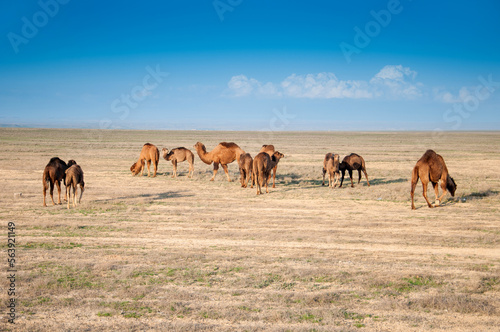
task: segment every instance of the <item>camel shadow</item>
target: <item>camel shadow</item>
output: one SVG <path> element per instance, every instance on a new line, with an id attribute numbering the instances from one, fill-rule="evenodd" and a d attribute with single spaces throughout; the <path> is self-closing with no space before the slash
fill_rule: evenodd
<path id="1" fill-rule="evenodd" d="M 469 201 L 476 200 L 480 200 L 493 196 L 497 196 L 500 192 L 495 190 L 488 189 L 483 191 L 473 192 L 467 195 L 463 195 L 459 197 L 451 198 L 446 202 L 450 205 L 453 205 L 459 203 L 465 203 Z"/>
<path id="2" fill-rule="evenodd" d="M 162 200 L 172 198 L 174 198 L 191 197 L 195 195 L 191 194 L 187 194 L 181 191 L 171 191 L 169 192 L 157 193 L 149 194 L 131 195 L 112 198 L 106 199 L 95 200 L 95 202 L 109 202 L 139 198 L 148 198 L 154 201 L 157 200 Z"/>
<path id="3" fill-rule="evenodd" d="M 408 182 L 409 180 L 405 178 L 391 179 L 391 180 L 383 178 L 376 178 L 370 180 L 370 185 L 383 185 L 397 183 Z"/>

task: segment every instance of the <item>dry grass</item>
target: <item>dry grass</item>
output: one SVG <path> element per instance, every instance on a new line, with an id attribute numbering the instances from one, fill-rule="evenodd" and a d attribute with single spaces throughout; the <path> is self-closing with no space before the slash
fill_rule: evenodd
<path id="1" fill-rule="evenodd" d="M 450 133 L 436 139 L 425 133 L 275 133 L 273 142 L 259 142 L 257 133 L 241 132 L 92 131 L 68 130 L 0 129 L 0 157 L 2 248 L 6 248 L 7 222 L 14 221 L 17 227 L 18 291 L 16 330 L 80 330 L 261 331 L 430 330 L 466 331 L 495 330 L 500 326 L 500 234 L 499 213 L 500 133 Z M 255 196 L 255 190 L 240 188 L 236 163 L 229 166 L 232 184 L 221 173 L 214 182 L 209 182 L 213 170 L 196 157 L 194 179 L 187 179 L 188 163 L 179 164 L 180 177 L 171 179 L 171 164 L 161 159 L 157 178 L 131 177 L 129 169 L 146 141 L 167 149 L 182 146 L 191 148 L 199 140 L 211 150 L 219 141 L 234 141 L 254 156 L 264 143 L 272 144 L 287 157 L 279 163 L 276 189 L 270 188 L 270 194 Z M 427 209 L 419 184 L 416 194 L 416 211 L 410 210 L 409 181 L 412 167 L 428 147 L 442 154 L 458 185 L 456 198 L 447 197 L 441 208 Z M 41 181 L 43 168 L 52 156 L 77 160 L 85 173 L 86 190 L 79 207 L 67 211 L 65 204 L 42 208 Z M 363 178 L 360 185 L 333 190 L 321 186 L 323 156 L 327 151 L 345 155 L 354 151 L 365 158 L 371 188 Z M 8 295 L 2 290 L 0 299 L 4 304 Z"/>

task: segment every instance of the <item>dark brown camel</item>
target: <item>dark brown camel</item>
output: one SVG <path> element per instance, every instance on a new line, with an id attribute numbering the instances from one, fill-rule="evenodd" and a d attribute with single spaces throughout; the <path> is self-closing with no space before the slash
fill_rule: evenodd
<path id="1" fill-rule="evenodd" d="M 58 191 L 58 204 L 61 204 L 61 187 L 60 183 L 61 179 L 66 186 L 65 177 L 65 172 L 67 168 L 76 163 L 74 160 L 70 160 L 67 164 L 62 160 L 57 157 L 53 157 L 46 166 L 44 170 L 42 179 L 43 185 L 43 206 L 47 206 L 46 203 L 46 192 L 50 185 L 50 195 L 53 205 L 55 204 L 53 197 L 54 183 L 57 187 Z M 67 200 L 67 196 L 65 196 L 65 200 Z"/>
<path id="2" fill-rule="evenodd" d="M 215 176 L 218 172 L 219 164 L 221 165 L 224 170 L 226 175 L 229 182 L 231 182 L 231 180 L 228 173 L 227 164 L 231 163 L 236 160 L 239 162 L 240 155 L 245 153 L 237 144 L 230 142 L 222 142 L 217 145 L 211 152 L 207 152 L 205 146 L 201 142 L 197 142 L 194 146 L 201 160 L 205 163 L 209 165 L 213 163 L 213 175 L 210 181 L 214 181 Z"/>
<path id="3" fill-rule="evenodd" d="M 324 160 L 323 165 L 323 182 L 322 184 L 324 187 L 325 183 L 325 176 L 327 172 L 329 176 L 329 187 L 333 189 L 335 187 L 336 187 L 339 181 L 340 175 L 339 169 L 340 169 L 339 155 L 337 154 L 327 153 Z"/>
<path id="4" fill-rule="evenodd" d="M 189 164 L 188 178 L 192 178 L 194 171 L 194 154 L 190 150 L 183 147 L 178 147 L 180 148 L 175 148 L 170 151 L 166 148 L 162 148 L 163 158 L 168 161 L 171 161 L 173 166 L 173 172 L 172 177 L 177 177 L 177 163 L 182 162 L 187 160 Z"/>
<path id="5" fill-rule="evenodd" d="M 275 151 L 275 149 L 274 145 L 263 145 L 260 151 L 258 152 L 264 152 L 268 153 L 271 158 Z M 277 169 L 278 164 L 276 164 L 273 169 L 273 186 L 271 187 L 275 188 L 275 181 Z M 269 174 L 269 176 L 270 178 L 271 174 Z"/>
<path id="6" fill-rule="evenodd" d="M 82 195 L 84 190 L 84 185 L 85 187 L 83 172 L 80 166 L 76 164 L 74 164 L 65 171 L 66 175 L 66 188 L 67 204 L 67 208 L 70 209 L 71 193 L 71 189 L 73 189 L 73 207 L 76 207 L 77 203 L 76 202 L 77 186 L 80 185 L 80 195 L 78 201 L 80 204 Z"/>
<path id="7" fill-rule="evenodd" d="M 253 159 L 249 153 L 243 153 L 245 154 L 241 154 L 238 164 L 239 164 L 240 176 L 241 187 L 246 188 L 250 179 L 250 177 L 252 177 L 251 186 L 252 189 L 253 187 L 254 181 L 255 181 L 253 177 Z"/>
<path id="8" fill-rule="evenodd" d="M 427 150 L 424 154 L 418 161 L 412 171 L 411 188 L 411 208 L 415 210 L 414 199 L 414 192 L 419 178 L 421 179 L 423 190 L 423 195 L 430 209 L 434 206 L 429 202 L 427 195 L 427 187 L 430 180 L 434 188 L 437 203 L 435 206 L 439 206 L 446 193 L 447 189 L 450 193 L 452 197 L 454 197 L 457 186 L 453 178 L 449 176 L 448 170 L 443 158 L 432 150 Z M 439 193 L 438 182 L 441 180 L 442 195 L 439 198 Z"/>
<path id="9" fill-rule="evenodd" d="M 148 178 L 150 175 L 150 168 L 151 162 L 153 162 L 154 168 L 154 172 L 153 177 L 156 177 L 158 163 L 159 161 L 159 152 L 158 148 L 154 145 L 149 143 L 145 143 L 141 151 L 140 156 L 137 162 L 132 165 L 130 169 L 134 176 L 141 172 L 141 177 L 143 174 L 145 162 L 147 162 Z"/>
<path id="10" fill-rule="evenodd" d="M 345 157 L 342 162 L 339 166 L 340 170 L 342 173 L 342 177 L 340 187 L 342 187 L 346 169 L 348 172 L 350 177 L 351 183 L 351 187 L 353 187 L 352 171 L 357 170 L 359 175 L 358 184 L 360 183 L 361 177 L 361 172 L 363 172 L 365 176 L 367 181 L 367 185 L 370 186 L 368 179 L 367 173 L 366 171 L 365 162 L 363 158 L 357 154 L 353 153 Z"/>
<path id="11" fill-rule="evenodd" d="M 279 161 L 284 155 L 277 151 L 275 151 L 271 158 L 267 152 L 261 152 L 254 158 L 253 163 L 253 177 L 256 184 L 257 190 L 257 195 L 262 194 L 261 186 L 265 185 L 266 189 L 266 193 L 269 193 L 268 186 L 268 181 L 271 171 L 276 165 Z"/>

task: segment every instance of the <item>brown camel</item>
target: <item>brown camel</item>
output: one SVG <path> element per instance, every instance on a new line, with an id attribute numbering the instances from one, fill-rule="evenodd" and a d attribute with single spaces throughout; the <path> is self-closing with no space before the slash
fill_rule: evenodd
<path id="1" fill-rule="evenodd" d="M 339 181 L 340 177 L 339 167 L 340 167 L 339 159 L 339 155 L 337 154 L 327 153 L 324 160 L 323 165 L 323 182 L 322 184 L 324 187 L 325 183 L 325 176 L 327 172 L 329 175 L 329 187 L 333 189 L 335 187 L 336 187 Z"/>
<path id="2" fill-rule="evenodd" d="M 252 189 L 253 187 L 254 182 L 253 171 L 253 159 L 249 153 L 245 153 L 240 156 L 239 164 L 240 176 L 241 187 L 246 188 L 250 179 L 250 177 L 252 177 L 251 186 Z"/>
<path id="3" fill-rule="evenodd" d="M 212 163 L 214 164 L 213 169 L 213 175 L 210 181 L 214 181 L 215 176 L 217 173 L 220 164 L 224 170 L 226 175 L 229 182 L 231 182 L 231 180 L 228 173 L 227 164 L 232 163 L 235 159 L 239 164 L 239 159 L 241 155 L 245 153 L 237 144 L 230 142 L 222 142 L 217 145 L 211 152 L 207 152 L 205 146 L 201 142 L 197 142 L 194 146 L 201 160 L 205 163 L 209 165 Z"/>
<path id="4" fill-rule="evenodd" d="M 153 177 L 156 177 L 158 163 L 159 161 L 159 152 L 158 148 L 154 145 L 149 143 L 145 143 L 141 151 L 140 156 L 137 162 L 132 165 L 130 169 L 134 176 L 141 172 L 141 176 L 143 175 L 144 165 L 147 160 L 148 178 L 150 175 L 150 168 L 151 162 L 153 162 L 154 168 L 154 172 Z"/>
<path id="5" fill-rule="evenodd" d="M 350 155 L 346 156 L 340 164 L 339 167 L 342 173 L 342 177 L 341 182 L 339 187 L 342 187 L 346 169 L 348 172 L 350 177 L 351 183 L 351 187 L 353 187 L 352 172 L 354 170 L 358 170 L 359 177 L 358 184 L 360 183 L 361 177 L 361 171 L 363 171 L 367 181 L 367 185 L 370 186 L 368 179 L 367 173 L 366 171 L 365 162 L 363 158 L 357 154 L 351 153 Z"/>
<path id="6" fill-rule="evenodd" d="M 46 192 L 50 184 L 50 195 L 53 205 L 55 204 L 53 197 L 54 184 L 56 184 L 58 191 L 58 204 L 61 204 L 61 187 L 60 182 L 63 181 L 66 186 L 65 177 L 66 176 L 65 172 L 67 168 L 76 163 L 74 160 L 70 160 L 67 164 L 62 160 L 57 157 L 53 157 L 46 166 L 43 173 L 42 184 L 43 182 L 43 206 L 47 206 L 46 203 Z M 67 196 L 65 196 L 65 200 L 67 200 Z"/>
<path id="7" fill-rule="evenodd" d="M 415 210 L 414 199 L 414 191 L 420 177 L 423 189 L 423 195 L 430 209 L 434 206 L 429 201 L 427 195 L 427 190 L 428 182 L 430 181 L 434 187 L 437 204 L 434 205 L 438 207 L 446 193 L 447 189 L 454 198 L 457 185 L 451 176 L 449 176 L 448 170 L 443 158 L 432 150 L 427 150 L 424 154 L 418 161 L 412 171 L 411 188 L 411 208 Z M 442 195 L 439 198 L 439 193 L 438 182 L 441 180 Z"/>
<path id="8" fill-rule="evenodd" d="M 271 158 L 267 152 L 261 152 L 254 158 L 253 163 L 253 177 L 256 184 L 257 190 L 257 195 L 262 194 L 261 188 L 265 184 L 266 189 L 266 193 L 269 193 L 268 186 L 268 181 L 271 171 L 276 165 L 279 161 L 284 155 L 277 151 L 275 151 Z"/>
<path id="9" fill-rule="evenodd" d="M 268 153 L 271 158 L 275 151 L 275 149 L 274 145 L 263 145 L 260 151 L 258 152 L 264 152 Z M 273 186 L 271 187 L 275 188 L 275 181 L 277 169 L 277 163 L 273 169 Z M 272 174 L 269 174 L 269 178 L 271 175 Z M 279 160 L 278 161 L 279 163 Z"/>
<path id="10" fill-rule="evenodd" d="M 192 178 L 194 171 L 194 154 L 190 150 L 182 147 L 172 149 L 169 153 L 168 149 L 164 148 L 162 149 L 163 157 L 166 161 L 171 161 L 173 166 L 173 172 L 172 177 L 177 177 L 177 163 L 182 162 L 187 160 L 189 164 L 189 168 L 188 177 Z"/>
<path id="11" fill-rule="evenodd" d="M 65 171 L 66 175 L 66 196 L 68 197 L 67 204 L 67 208 L 70 209 L 71 193 L 71 189 L 73 189 L 73 207 L 76 207 L 77 203 L 76 202 L 77 186 L 80 185 L 80 195 L 78 201 L 79 204 L 84 190 L 84 177 L 83 172 L 80 166 L 76 164 L 74 164 Z"/>

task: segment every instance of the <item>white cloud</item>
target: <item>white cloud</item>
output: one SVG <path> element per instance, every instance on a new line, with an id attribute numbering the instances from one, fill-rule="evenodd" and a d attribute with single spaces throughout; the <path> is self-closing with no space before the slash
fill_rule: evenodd
<path id="1" fill-rule="evenodd" d="M 454 95 L 450 92 L 441 88 L 437 88 L 433 89 L 434 99 L 441 102 L 446 103 L 451 103 L 464 102 L 470 95 L 471 97 L 471 93 L 467 87 L 463 87 L 458 91 L 458 95 Z"/>
<path id="2" fill-rule="evenodd" d="M 276 97 L 286 96 L 292 98 L 327 99 L 343 98 L 356 99 L 367 99 L 384 97 L 393 99 L 395 98 L 412 99 L 423 96 L 421 89 L 422 84 L 413 82 L 418 73 L 408 68 L 401 65 L 387 65 L 374 76 L 370 81 L 356 80 L 344 80 L 338 79 L 334 73 L 329 72 L 301 75 L 293 74 L 287 77 L 278 84 L 269 82 L 264 84 L 253 78 L 249 78 L 244 75 L 233 76 L 228 83 L 229 95 L 235 97 L 239 97 L 253 95 L 259 96 Z"/>
<path id="3" fill-rule="evenodd" d="M 419 83 L 413 83 L 417 75 L 417 72 L 412 70 L 408 67 L 404 67 L 401 65 L 386 65 L 370 80 L 370 84 L 381 92 L 377 95 L 384 95 L 390 98 L 414 99 L 423 95 L 423 94 L 420 88 L 423 85 Z"/>

